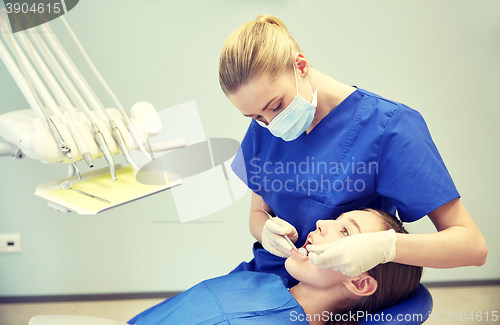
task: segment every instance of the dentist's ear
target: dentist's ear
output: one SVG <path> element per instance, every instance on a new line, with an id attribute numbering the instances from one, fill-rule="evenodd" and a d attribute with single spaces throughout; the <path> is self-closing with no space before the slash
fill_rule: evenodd
<path id="1" fill-rule="evenodd" d="M 295 54 L 295 58 L 294 63 L 296 67 L 297 71 L 296 71 L 298 76 L 299 75 L 305 78 L 308 74 L 310 69 L 307 58 L 300 52 L 296 52 Z"/>
<path id="2" fill-rule="evenodd" d="M 364 273 L 356 277 L 351 277 L 343 281 L 344 286 L 353 294 L 359 296 L 370 296 L 376 291 L 378 286 L 378 282 L 372 277 L 366 273 Z"/>

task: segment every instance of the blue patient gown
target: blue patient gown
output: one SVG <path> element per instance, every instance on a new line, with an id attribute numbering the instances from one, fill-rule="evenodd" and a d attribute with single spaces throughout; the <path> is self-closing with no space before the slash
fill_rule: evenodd
<path id="1" fill-rule="evenodd" d="M 130 320 L 128 324 L 150 325 L 183 324 L 183 325 L 198 324 L 211 325 L 215 324 L 234 325 L 259 324 L 309 324 L 305 321 L 299 321 L 306 318 L 302 308 L 286 288 L 286 279 L 281 278 L 277 275 L 253 272 L 237 272 L 217 278 L 206 280 L 183 292 L 141 313 Z"/>
<path id="2" fill-rule="evenodd" d="M 304 133 L 295 140 L 288 142 L 274 136 L 265 128 L 252 121 L 232 165 L 233 171 L 247 184 L 250 189 L 262 197 L 276 215 L 292 224 L 298 231 L 299 236 L 296 246 L 301 248 L 309 232 L 315 229 L 317 220 L 336 218 L 344 212 L 365 207 L 381 209 L 393 214 L 397 213 L 402 221 L 409 222 L 417 220 L 444 204 L 458 197 L 458 192 L 433 141 L 423 118 L 418 112 L 402 104 L 388 100 L 370 92 L 358 88 L 317 124 L 309 134 Z M 247 270 L 274 273 L 287 278 L 289 286 L 298 283 L 284 270 L 284 259 L 273 255 L 263 249 L 259 242 L 253 246 L 254 258 L 251 262 L 240 264 L 233 272 Z"/>

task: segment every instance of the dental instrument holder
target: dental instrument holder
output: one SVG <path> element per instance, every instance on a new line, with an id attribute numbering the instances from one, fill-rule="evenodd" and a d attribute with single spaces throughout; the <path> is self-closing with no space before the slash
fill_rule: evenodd
<path id="1" fill-rule="evenodd" d="M 101 84 L 115 103 L 121 114 L 126 123 L 128 130 L 132 136 L 138 146 L 140 151 L 151 161 L 154 160 L 154 156 L 152 152 L 146 149 L 143 142 L 141 138 L 126 112 L 118 99 L 114 93 L 99 72 L 74 33 L 71 27 L 66 20 L 62 15 L 60 18 L 85 60 Z M 124 150 L 125 157 L 128 161 L 127 155 Z"/>
<path id="2" fill-rule="evenodd" d="M 177 175 L 165 172 L 165 177 L 169 176 L 166 184 L 152 185 L 147 185 L 139 183 L 134 176 L 133 168 L 130 166 L 125 167 L 118 164 L 116 165 L 117 179 L 116 183 L 107 181 L 109 174 L 108 168 L 94 169 L 81 175 L 84 180 L 80 181 L 76 176 L 72 176 L 39 185 L 36 189 L 34 195 L 45 200 L 50 207 L 60 212 L 67 213 L 74 212 L 80 215 L 95 215 L 135 201 L 153 194 L 158 193 L 176 186 L 182 184 L 182 179 Z M 69 187 L 80 190 L 100 198 L 104 198 L 109 202 L 98 202 L 101 200 L 87 199 L 80 193 L 71 194 L 72 191 L 64 190 Z M 66 182 L 70 182 L 67 187 Z"/>
<path id="3" fill-rule="evenodd" d="M 34 105 L 32 108 L 45 117 L 45 122 L 52 132 L 52 134 L 57 143 L 60 150 L 71 162 L 73 166 L 73 170 L 77 172 L 79 177 L 81 180 L 81 175 L 71 155 L 71 147 L 64 139 L 56 126 L 48 115 L 42 109 L 42 104 L 39 96 L 36 96 L 35 88 L 29 80 L 28 73 L 25 66 L 26 61 L 30 77 L 34 79 L 34 82 L 37 89 L 42 91 L 41 94 L 45 101 L 49 102 L 53 112 L 58 112 L 50 95 L 47 98 L 47 90 L 41 85 L 41 81 L 38 76 L 29 63 L 27 59 L 14 38 L 8 31 L 5 9 L 0 12 L 0 31 L 1 31 L 17 61 L 18 67 L 14 68 L 12 67 L 17 64 L 12 59 L 3 45 L 1 47 L 0 55 L 7 65 L 14 78 L 18 83 L 21 89 L 25 95 L 27 100 Z M 22 81 L 29 81 L 26 83 Z M 21 51 L 21 55 L 18 53 Z"/>
<path id="4" fill-rule="evenodd" d="M 33 109 L 38 116 L 44 116 L 47 122 L 47 126 L 52 130 L 55 140 L 59 142 L 59 149 L 73 165 L 75 171 L 79 172 L 74 161 L 83 159 L 91 168 L 93 164 L 92 158 L 104 155 L 109 165 L 113 180 L 115 179 L 112 155 L 118 150 L 123 151 L 127 161 L 137 171 L 137 165 L 133 163 L 127 148 L 138 148 L 145 153 L 147 159 L 151 161 L 154 157 L 151 153 L 146 151 L 143 144 L 149 138 L 144 126 L 137 128 L 137 119 L 134 123 L 123 110 L 119 112 L 119 119 L 124 119 L 121 124 L 125 127 L 120 131 L 114 120 L 109 118 L 106 111 L 90 87 L 83 78 L 53 33 L 44 33 L 51 47 L 51 50 L 38 35 L 33 34 L 34 29 L 29 31 L 33 44 L 28 39 L 22 30 L 16 34 L 17 42 L 14 36 L 8 29 L 8 21 L 6 11 L 0 10 L 0 22 L 6 42 L 15 56 L 17 63 L 12 60 L 7 50 L 1 51 L 1 57 Z M 111 129 L 108 136 L 104 132 L 102 124 L 98 127 L 87 112 L 87 120 L 77 117 L 81 123 L 89 120 L 95 140 L 102 152 L 86 150 L 81 154 L 79 149 L 86 146 L 79 133 L 82 125 L 78 128 L 73 125 L 72 115 L 76 114 L 75 108 L 68 99 L 57 82 L 61 83 L 79 109 L 86 105 L 78 94 L 71 94 L 71 87 L 68 91 L 68 83 L 72 83 L 66 76 L 66 72 L 70 74 L 80 91 L 84 93 L 88 102 L 94 109 L 101 110 L 100 118 L 107 118 Z M 62 162 L 61 157 L 49 157 L 28 153 L 27 156 L 49 163 Z M 7 140 L 15 145 L 20 145 L 20 134 L 9 129 L 12 141 Z M 50 103 L 52 115 L 48 116 L 44 111 L 45 106 L 38 97 L 39 93 L 46 104 Z M 67 71 L 63 70 L 50 51 L 54 51 L 62 62 Z M 56 98 L 55 102 L 51 95 L 41 83 L 42 78 Z M 39 27 L 44 31 L 52 31 L 47 23 Z M 63 129 L 70 129 L 72 134 L 61 134 Z M 110 143 L 112 139 L 118 143 L 119 149 Z M 61 110 L 64 110 L 64 118 L 55 118 L 55 116 L 61 117 Z M 58 81 L 52 76 L 51 71 L 57 75 Z M 11 122 L 12 114 L 5 123 Z M 31 62 L 29 62 L 24 52 L 28 54 Z M 32 81 L 38 81 L 34 84 L 36 89 L 32 86 Z M 27 151 L 34 149 L 28 146 Z M 31 63 L 36 67 L 36 73 Z M 73 86 L 73 91 L 79 92 Z M 96 103 L 101 104 L 96 109 Z M 61 122 L 67 125 L 62 127 Z M 123 137 L 127 136 L 128 142 Z M 66 138 L 68 141 L 60 141 Z M 50 72 L 47 65 L 51 68 Z"/>
<path id="5" fill-rule="evenodd" d="M 116 170 L 112 156 L 123 152 L 126 160 L 136 172 L 140 169 L 133 161 L 128 150 L 137 149 L 144 153 L 148 161 L 154 160 L 153 148 L 166 148 L 159 151 L 178 148 L 187 145 L 184 139 L 165 141 L 157 145 L 144 147 L 150 137 L 155 135 L 162 129 L 155 129 L 153 133 L 146 127 L 142 117 L 157 111 L 150 104 L 142 101 L 140 105 L 134 105 L 134 110 L 141 118 L 130 118 L 117 99 L 93 65 L 66 21 L 62 20 L 85 58 L 105 88 L 116 104 L 118 109 L 104 107 L 71 60 L 57 39 L 47 23 L 39 26 L 43 33 L 38 33 L 35 28 L 29 30 L 12 34 L 8 27 L 9 22 L 6 10 L 2 9 L 0 13 L 0 57 L 28 102 L 31 109 L 17 110 L 0 115 L 0 136 L 8 143 L 0 143 L 0 156 L 9 156 L 19 159 L 25 156 L 47 163 L 69 163 L 69 176 L 76 174 L 82 177 L 75 163 L 82 160 L 93 168 L 93 160 L 104 156 L 108 163 L 112 182 L 116 179 Z M 40 35 L 46 36 L 45 41 Z"/>

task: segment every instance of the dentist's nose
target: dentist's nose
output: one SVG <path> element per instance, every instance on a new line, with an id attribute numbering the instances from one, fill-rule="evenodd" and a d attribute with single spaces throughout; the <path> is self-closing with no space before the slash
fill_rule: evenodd
<path id="1" fill-rule="evenodd" d="M 270 113 L 266 114 L 262 114 L 262 116 L 264 120 L 263 122 L 267 125 L 269 125 L 275 117 L 273 114 L 269 114 Z"/>

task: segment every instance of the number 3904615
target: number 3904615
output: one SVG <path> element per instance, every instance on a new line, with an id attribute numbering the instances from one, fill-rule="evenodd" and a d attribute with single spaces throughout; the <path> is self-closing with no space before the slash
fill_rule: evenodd
<path id="1" fill-rule="evenodd" d="M 42 3 L 35 3 L 30 6 L 28 3 L 5 3 L 5 7 L 8 14 L 15 13 L 21 13 L 21 12 L 25 14 L 30 13 L 54 13 L 59 14 L 61 11 L 60 3 L 50 3 L 46 4 Z"/>

